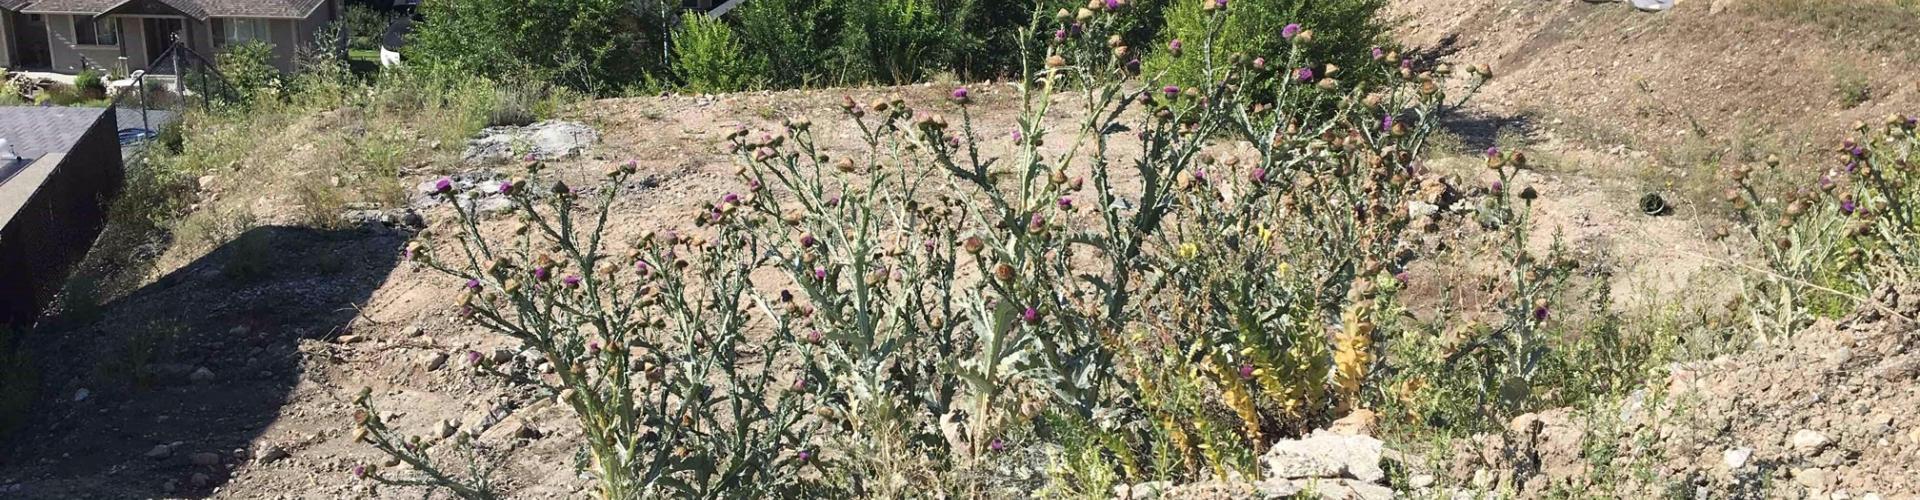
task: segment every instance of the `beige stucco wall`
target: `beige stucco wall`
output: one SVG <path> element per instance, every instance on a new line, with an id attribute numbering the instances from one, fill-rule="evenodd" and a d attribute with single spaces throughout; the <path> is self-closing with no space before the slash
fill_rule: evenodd
<path id="1" fill-rule="evenodd" d="M 50 41 L 50 51 L 53 67 L 57 71 L 65 73 L 77 73 L 86 67 L 90 60 L 91 67 L 106 68 L 114 68 L 123 54 L 122 47 L 127 41 L 125 35 L 124 20 L 119 20 L 123 26 L 120 45 L 109 46 L 81 45 L 75 44 L 74 18 L 86 16 L 58 15 L 45 15 Z"/>

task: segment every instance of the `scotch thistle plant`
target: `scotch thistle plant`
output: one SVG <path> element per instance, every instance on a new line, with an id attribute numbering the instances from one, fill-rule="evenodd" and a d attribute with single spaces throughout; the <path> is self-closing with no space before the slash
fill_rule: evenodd
<path id="1" fill-rule="evenodd" d="M 1754 328 L 1771 339 L 1796 332 L 1818 316 L 1844 313 L 1867 292 L 1875 292 L 1888 283 L 1910 282 L 1920 263 L 1920 243 L 1912 236 L 1916 227 L 1916 165 L 1920 160 L 1915 117 L 1892 113 L 1878 123 L 1856 122 L 1850 129 L 1852 134 L 1831 151 L 1833 161 L 1819 172 L 1811 187 L 1800 188 L 1775 196 L 1763 196 L 1754 183 L 1752 166 L 1738 165 L 1727 172 L 1732 183 L 1725 195 L 1744 234 L 1751 236 L 1765 269 L 1744 275 L 1742 303 Z M 1778 158 L 1769 156 L 1766 166 L 1779 167 Z"/>
<path id="2" fill-rule="evenodd" d="M 766 246 L 751 228 L 770 222 L 736 209 L 748 201 L 732 196 L 712 204 L 695 229 L 643 234 L 621 245 L 607 239 L 609 208 L 621 181 L 635 170 L 631 162 L 610 168 L 608 186 L 586 194 L 558 181 L 516 179 L 498 184 L 494 193 L 456 193 L 449 178 L 438 181 L 432 191 L 455 208 L 459 228 L 451 235 L 431 235 L 437 241 L 454 240 L 451 252 L 418 241 L 407 249 L 412 261 L 463 281 L 456 305 L 462 318 L 520 342 L 521 350 L 543 361 L 543 369 L 497 366 L 493 358 L 468 352 L 468 363 L 544 390 L 578 416 L 592 473 L 602 498 L 635 498 L 665 495 L 704 498 L 758 494 L 790 494 L 805 487 L 800 472 L 814 456 L 809 439 L 814 424 L 802 418 L 811 387 L 805 375 L 788 371 L 775 361 L 791 352 L 794 325 L 770 297 L 761 296 L 748 280 Z M 516 223 L 505 236 L 486 230 L 477 204 L 461 199 L 472 194 L 502 195 L 511 202 Z M 765 331 L 775 342 L 748 337 L 750 323 Z M 525 169 L 537 179 L 543 168 L 537 161 Z M 361 426 L 376 430 L 375 421 L 362 420 Z M 432 464 L 412 463 L 425 471 Z"/>
<path id="3" fill-rule="evenodd" d="M 1519 409 L 1532 395 L 1533 384 L 1552 347 L 1550 323 L 1558 313 L 1554 303 L 1564 292 L 1575 266 L 1557 233 L 1543 254 L 1531 248 L 1532 207 L 1541 194 L 1531 185 L 1512 188 L 1518 173 L 1530 166 L 1526 153 L 1488 148 L 1484 161 L 1496 179 L 1488 185 L 1484 220 L 1494 232 L 1501 259 L 1500 276 L 1491 281 L 1490 308 L 1496 313 L 1489 324 L 1476 323 L 1468 327 L 1461 342 L 1447 358 L 1447 365 L 1468 367 L 1478 372 L 1480 405 L 1483 411 Z"/>

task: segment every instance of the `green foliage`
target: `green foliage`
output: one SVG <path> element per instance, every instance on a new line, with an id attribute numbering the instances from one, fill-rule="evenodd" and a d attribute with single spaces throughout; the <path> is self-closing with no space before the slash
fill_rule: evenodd
<path id="1" fill-rule="evenodd" d="M 917 81 L 933 73 L 954 68 L 994 65 L 970 59 L 986 51 L 986 39 L 1000 39 L 1002 49 L 1008 49 L 1015 29 L 1025 24 L 1025 6 L 1009 0 L 982 1 L 882 0 L 876 1 L 830 0 L 821 1 L 769 0 L 749 2 L 727 17 L 739 19 L 742 40 L 753 56 L 769 61 L 780 86 L 842 85 L 874 82 L 899 84 Z M 1019 51 L 1008 50 L 988 57 L 988 61 L 1007 61 Z M 1019 13 L 1017 21 L 1009 13 Z M 1003 72 L 1009 66 L 997 66 Z"/>
<path id="2" fill-rule="evenodd" d="M 410 62 L 438 72 L 500 79 L 529 77 L 584 92 L 608 93 L 644 82 L 647 75 L 664 69 L 667 28 L 679 3 L 660 0 L 564 0 L 529 2 L 522 0 L 469 0 L 425 3 L 422 7 L 424 21 L 417 24 L 409 42 Z"/>
<path id="3" fill-rule="evenodd" d="M 278 100 L 281 96 L 281 72 L 273 63 L 273 47 L 263 42 L 252 41 L 228 46 L 216 56 L 215 63 L 219 72 L 242 102 L 249 103 L 261 100 Z"/>
<path id="4" fill-rule="evenodd" d="M 722 21 L 697 13 L 690 13 L 682 17 L 682 24 L 673 37 L 673 71 L 688 91 L 704 93 L 720 93 L 752 89 L 761 85 L 770 77 L 765 58 L 747 52 L 732 30 Z"/>
<path id="5" fill-rule="evenodd" d="M 105 95 L 106 88 L 103 74 L 99 71 L 94 69 L 89 68 L 83 70 L 76 75 L 74 81 L 74 87 L 80 91 L 95 98 L 101 97 Z"/>
<path id="6" fill-rule="evenodd" d="M 348 44 L 349 49 L 364 50 L 372 50 L 378 48 L 385 32 L 393 18 L 390 14 L 375 10 L 365 5 L 353 4 L 347 6 L 345 13 L 344 24 L 349 33 Z"/>
<path id="7" fill-rule="evenodd" d="M 1310 68 L 1325 76 L 1328 63 L 1343 68 L 1361 69 L 1370 56 L 1370 48 L 1385 45 L 1387 24 L 1379 15 L 1387 0 L 1233 0 L 1229 9 L 1205 9 L 1202 1 L 1175 1 L 1166 7 L 1165 25 L 1153 54 L 1145 61 L 1148 74 L 1164 74 L 1168 82 L 1188 87 L 1207 78 L 1203 73 L 1208 64 L 1221 65 L 1233 54 L 1242 54 L 1248 58 L 1262 57 L 1270 61 L 1294 60 L 1299 63 L 1285 69 Z M 1283 36 L 1283 27 L 1298 23 L 1308 38 L 1289 39 Z M 1173 40 L 1183 41 L 1185 55 L 1176 56 L 1164 48 Z M 1377 79 L 1377 73 L 1330 75 L 1342 79 L 1362 78 Z"/>

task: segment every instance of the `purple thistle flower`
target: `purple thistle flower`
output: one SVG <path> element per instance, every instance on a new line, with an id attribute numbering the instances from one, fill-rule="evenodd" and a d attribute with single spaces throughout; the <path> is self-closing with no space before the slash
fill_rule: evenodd
<path id="1" fill-rule="evenodd" d="M 587 348 L 590 354 L 598 354 L 602 349 L 600 343 L 597 341 L 589 341 Z"/>
<path id="2" fill-rule="evenodd" d="M 498 194 L 505 195 L 509 195 L 513 192 L 514 187 L 512 182 L 501 182 L 497 189 Z"/>
<path id="3" fill-rule="evenodd" d="M 970 100 L 970 91 L 965 87 L 960 87 L 953 90 L 950 97 L 957 103 L 962 104 L 967 104 Z"/>
<path id="4" fill-rule="evenodd" d="M 1493 147 L 1490 147 L 1485 150 L 1485 155 L 1490 158 L 1500 156 L 1501 152 L 1499 148 L 1497 146 Z"/>
<path id="5" fill-rule="evenodd" d="M 1241 364 L 1238 369 L 1239 376 L 1243 379 L 1253 379 L 1255 372 L 1255 368 L 1250 364 Z"/>
<path id="6" fill-rule="evenodd" d="M 1177 96 L 1180 92 L 1180 87 L 1172 85 L 1166 85 L 1162 90 L 1163 93 L 1170 97 Z"/>
<path id="7" fill-rule="evenodd" d="M 1083 33 L 1083 26 L 1080 22 L 1076 22 L 1069 25 L 1070 33 L 1072 35 L 1077 36 Z"/>
<path id="8" fill-rule="evenodd" d="M 1395 122 L 1395 121 L 1392 115 L 1383 115 L 1380 129 L 1383 131 L 1387 131 L 1391 129 Z"/>
<path id="9" fill-rule="evenodd" d="M 1309 82 L 1313 81 L 1315 74 L 1313 69 L 1304 67 L 1299 69 L 1297 73 L 1298 79 L 1302 82 Z"/>
<path id="10" fill-rule="evenodd" d="M 650 265 L 646 261 L 642 260 L 636 262 L 635 266 L 638 273 L 644 276 L 650 274 Z"/>
<path id="11" fill-rule="evenodd" d="M 477 351 L 471 350 L 466 353 L 465 358 L 468 364 L 473 365 L 479 364 L 481 360 L 481 354 Z"/>
<path id="12" fill-rule="evenodd" d="M 1489 188 L 1492 193 L 1498 194 L 1502 192 L 1504 187 L 1501 181 L 1496 180 L 1491 182 Z"/>
<path id="13" fill-rule="evenodd" d="M 1263 70 L 1266 68 L 1267 62 L 1264 57 L 1256 57 L 1252 62 L 1252 67 L 1258 70 Z"/>
<path id="14" fill-rule="evenodd" d="M 780 293 L 779 297 L 781 302 L 791 302 L 794 298 L 792 291 L 783 289 Z"/>
<path id="15" fill-rule="evenodd" d="M 807 450 L 799 450 L 796 455 L 799 461 L 805 462 L 809 461 L 812 457 L 812 453 Z"/>
<path id="16" fill-rule="evenodd" d="M 806 334 L 806 339 L 809 343 L 816 344 L 821 343 L 824 337 L 823 333 L 816 329 L 817 330 L 811 330 Z"/>
<path id="17" fill-rule="evenodd" d="M 1216 0 L 1216 5 L 1221 8 L 1227 7 L 1229 2 L 1228 0 Z"/>
<path id="18" fill-rule="evenodd" d="M 1840 205 L 1840 210 L 1847 215 L 1853 215 L 1857 209 L 1857 204 L 1852 200 L 1843 200 Z"/>
<path id="19" fill-rule="evenodd" d="M 1040 318 L 1040 313 L 1034 307 L 1027 307 L 1023 312 L 1021 316 L 1023 321 L 1030 324 L 1034 324 L 1038 322 Z"/>
<path id="20" fill-rule="evenodd" d="M 1122 5 L 1119 0 L 1105 0 L 1104 4 L 1106 9 L 1110 11 L 1119 9 Z"/>
<path id="21" fill-rule="evenodd" d="M 1373 59 L 1378 60 L 1385 58 L 1385 52 L 1382 48 L 1378 47 L 1373 47 L 1371 50 L 1371 55 Z"/>
<path id="22" fill-rule="evenodd" d="M 570 288 L 576 288 L 581 284 L 582 278 L 578 275 L 567 275 L 563 280 L 564 285 Z"/>
<path id="23" fill-rule="evenodd" d="M 799 242 L 803 248 L 811 248 L 817 244 L 817 240 L 812 234 L 804 234 L 800 237 Z"/>
<path id="24" fill-rule="evenodd" d="M 357 465 L 352 468 L 352 475 L 357 479 L 363 479 L 367 476 L 367 471 L 365 465 Z"/>
<path id="25" fill-rule="evenodd" d="M 539 281 L 545 281 L 550 277 L 550 273 L 546 267 L 536 267 L 533 272 L 533 277 Z"/>
<path id="26" fill-rule="evenodd" d="M 738 202 L 740 198 L 737 194 L 729 192 L 723 195 L 722 202 L 728 204 L 734 204 Z"/>
<path id="27" fill-rule="evenodd" d="M 1856 145 L 1849 149 L 1849 153 L 1856 158 L 1863 158 L 1866 156 L 1867 152 L 1863 147 Z"/>
<path id="28" fill-rule="evenodd" d="M 1406 288 L 1410 283 L 1410 276 L 1408 272 L 1402 271 L 1394 275 L 1395 280 L 1396 280 L 1401 288 Z"/>
<path id="29" fill-rule="evenodd" d="M 1253 167 L 1249 173 L 1249 180 L 1256 184 L 1264 183 L 1267 176 L 1267 171 L 1262 167 Z"/>
<path id="30" fill-rule="evenodd" d="M 1412 69 L 1412 59 L 1403 59 L 1400 64 L 1401 69 Z"/>
<path id="31" fill-rule="evenodd" d="M 1859 163 L 1858 161 L 1850 161 L 1845 165 L 1845 170 L 1848 174 L 1852 174 L 1856 173 L 1858 169 Z"/>
<path id="32" fill-rule="evenodd" d="M 806 390 L 807 384 L 805 377 L 803 376 L 795 380 L 792 387 L 794 391 L 802 391 Z"/>
<path id="33" fill-rule="evenodd" d="M 1005 446 L 1002 440 L 998 438 L 995 438 L 990 441 L 989 446 L 990 451 L 997 452 L 1003 451 Z M 1114 0 L 1109 0 L 1110 2 Z"/>
<path id="34" fill-rule="evenodd" d="M 1283 39 L 1291 40 L 1302 31 L 1302 26 L 1296 23 L 1291 23 L 1284 26 L 1281 31 Z"/>
<path id="35" fill-rule="evenodd" d="M 1014 142 L 1018 143 L 1023 141 L 1024 137 L 1023 133 L 1019 130 L 1015 130 L 1011 133 L 1011 137 Z"/>
<path id="36" fill-rule="evenodd" d="M 1531 314 L 1536 321 L 1546 321 L 1550 315 L 1549 309 L 1543 306 L 1541 307 L 1536 307 Z"/>
<path id="37" fill-rule="evenodd" d="M 453 186 L 452 180 L 448 177 L 441 177 L 434 183 L 434 191 L 438 193 L 446 193 L 451 191 Z"/>
<path id="38" fill-rule="evenodd" d="M 1182 51 L 1183 44 L 1181 40 L 1177 39 L 1172 39 L 1168 44 L 1168 50 L 1177 55 Z"/>
<path id="39" fill-rule="evenodd" d="M 816 267 L 813 273 L 815 279 L 819 281 L 823 281 L 827 279 L 827 270 L 823 267 Z"/>
<path id="40" fill-rule="evenodd" d="M 1073 200 L 1069 197 L 1061 197 L 1056 201 L 1059 208 L 1063 210 L 1072 210 L 1073 206 Z"/>
<path id="41" fill-rule="evenodd" d="M 1057 42 L 1061 42 L 1065 41 L 1068 35 L 1066 29 L 1058 29 L 1054 34 L 1054 40 Z"/>
<path id="42" fill-rule="evenodd" d="M 465 288 L 472 290 L 479 290 L 482 286 L 482 282 L 476 278 L 477 279 L 471 279 L 466 283 Z"/>

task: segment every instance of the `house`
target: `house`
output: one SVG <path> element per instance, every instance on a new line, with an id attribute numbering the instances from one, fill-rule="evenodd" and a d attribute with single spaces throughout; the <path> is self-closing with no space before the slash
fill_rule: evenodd
<path id="1" fill-rule="evenodd" d="M 0 0 L 0 66 L 74 74 L 84 69 L 166 72 L 165 52 L 177 39 L 195 52 L 210 56 L 228 45 L 260 40 L 273 46 L 273 64 L 285 71 L 293 71 L 301 49 L 314 47 L 323 27 L 344 15 L 341 0 Z"/>

